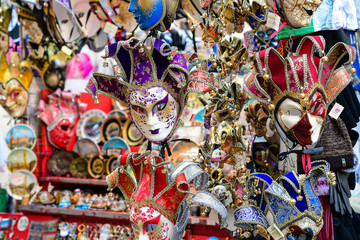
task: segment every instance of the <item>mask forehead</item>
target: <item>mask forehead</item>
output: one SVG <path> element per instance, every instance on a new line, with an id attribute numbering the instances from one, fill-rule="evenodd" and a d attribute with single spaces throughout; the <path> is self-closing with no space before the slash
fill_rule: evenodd
<path id="1" fill-rule="evenodd" d="M 136 91 L 132 91 L 130 95 L 130 104 L 140 106 L 150 110 L 152 110 L 152 108 L 158 101 L 163 99 L 168 95 L 167 91 L 160 87 L 153 87 L 155 88 L 145 89 L 146 88 Z"/>

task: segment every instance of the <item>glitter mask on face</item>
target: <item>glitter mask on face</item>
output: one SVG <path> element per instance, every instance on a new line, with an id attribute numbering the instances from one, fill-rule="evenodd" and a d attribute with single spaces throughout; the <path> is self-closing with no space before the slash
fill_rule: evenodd
<path id="1" fill-rule="evenodd" d="M 155 87 L 148 90 L 144 96 L 141 91 L 133 91 L 130 95 L 131 115 L 134 122 L 136 126 L 140 131 L 148 140 L 156 142 L 161 142 L 169 136 L 176 124 L 179 113 L 180 106 L 171 95 L 167 91 L 160 87 Z"/>

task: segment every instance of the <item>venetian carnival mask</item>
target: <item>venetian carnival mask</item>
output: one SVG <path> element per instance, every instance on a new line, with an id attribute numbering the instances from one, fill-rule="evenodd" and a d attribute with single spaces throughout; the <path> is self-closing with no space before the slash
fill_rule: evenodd
<path id="1" fill-rule="evenodd" d="M 76 118 L 79 116 L 77 115 L 84 112 L 86 108 L 86 104 L 80 103 L 80 97 L 79 93 L 63 92 L 59 89 L 53 93 L 47 96 L 46 102 L 40 99 L 37 110 L 40 118 L 47 126 L 48 140 L 54 147 L 62 149 L 66 149 L 74 133 L 73 131 Z"/>
<path id="2" fill-rule="evenodd" d="M 136 21 L 138 23 L 141 30 L 147 31 L 155 28 L 162 31 L 166 31 L 170 27 L 171 23 L 175 20 L 176 11 L 180 0 L 131 0 L 128 11 L 133 13 Z"/>
<path id="3" fill-rule="evenodd" d="M 277 12 L 281 17 L 285 19 L 288 25 L 294 28 L 300 28 L 304 27 L 309 26 L 313 14 L 321 4 L 324 0 L 300 0 L 302 1 L 294 0 L 266 0 L 267 5 L 274 11 Z M 274 10 L 274 6 L 277 8 Z"/>
<path id="4" fill-rule="evenodd" d="M 268 107 L 275 122 L 276 127 L 280 133 L 284 133 L 293 143 L 298 143 L 303 146 L 315 144 L 320 137 L 325 119 L 327 108 L 341 90 L 351 81 L 349 73 L 344 66 L 338 67 L 337 65 L 340 59 L 345 56 L 349 58 L 345 65 L 348 65 L 354 61 L 355 54 L 353 49 L 349 46 L 343 43 L 337 43 L 325 57 L 324 54 L 325 43 L 323 37 L 304 37 L 300 43 L 295 55 L 284 59 L 275 49 L 271 48 L 260 52 L 255 55 L 257 64 L 263 64 L 255 67 L 261 72 L 256 75 L 251 73 L 246 76 L 245 82 L 247 86 L 249 94 Z M 314 55 L 315 49 L 324 57 L 320 58 Z"/>
<path id="5" fill-rule="evenodd" d="M 145 206 L 140 208 L 134 207 L 131 208 L 130 219 L 133 231 L 136 239 L 143 240 L 159 240 L 157 239 L 169 240 L 174 229 L 175 225 L 166 217 L 156 210 L 150 207 Z"/>
<path id="6" fill-rule="evenodd" d="M 88 82 L 87 90 L 96 101 L 98 92 L 105 92 L 123 105 L 129 107 L 131 116 L 135 125 L 140 131 L 142 135 L 152 142 L 161 143 L 169 139 L 177 128 L 184 105 L 188 72 L 186 62 L 184 56 L 173 49 L 168 45 L 159 39 L 154 39 L 150 50 L 138 40 L 133 38 L 129 40 L 110 45 L 109 44 L 107 52 L 110 54 L 104 58 L 114 57 L 119 65 L 115 66 L 115 76 L 94 73 L 92 79 Z M 121 80 L 117 80 L 119 76 Z"/>
<path id="7" fill-rule="evenodd" d="M 255 131 L 256 136 L 261 137 L 265 136 L 267 130 L 266 127 L 267 122 L 269 118 L 269 115 L 266 109 L 257 101 L 252 101 L 254 102 L 249 103 L 247 108 L 245 110 L 245 115 L 247 122 L 251 124 L 251 126 Z"/>
<path id="8" fill-rule="evenodd" d="M 5 110 L 13 117 L 22 117 L 25 113 L 28 102 L 28 90 L 33 77 L 29 64 L 26 61 L 20 62 L 20 55 L 16 52 L 12 52 L 10 58 L 10 64 L 8 64 L 5 53 L 1 53 L 0 78 L 0 103 Z"/>
<path id="9" fill-rule="evenodd" d="M 132 118 L 136 126 L 145 137 L 149 140 L 153 142 L 160 142 L 168 137 L 173 130 L 177 122 L 179 114 L 180 107 L 178 102 L 174 99 L 170 93 L 161 87 L 154 87 L 149 89 L 145 95 L 141 90 L 136 91 L 132 91 L 130 95 L 130 110 Z"/>
<path id="10" fill-rule="evenodd" d="M 220 215 L 223 221 L 227 219 L 227 213 L 225 207 L 212 195 L 204 191 L 199 191 L 195 194 L 191 194 L 191 190 L 188 184 L 193 181 L 195 190 L 201 190 L 205 188 L 209 179 L 207 174 L 203 171 L 199 165 L 193 162 L 181 162 L 170 174 L 166 170 L 166 161 L 147 152 L 143 154 L 137 153 L 132 153 L 119 157 L 119 167 L 109 175 L 107 177 L 107 181 L 109 190 L 119 187 L 123 194 L 127 202 L 130 202 L 131 206 L 130 220 L 136 239 L 143 240 L 158 240 L 160 239 L 167 240 L 171 239 L 176 240 L 181 240 L 186 223 L 190 205 L 194 204 L 205 205 L 216 210 Z M 134 178 L 124 170 L 125 167 L 131 167 L 134 172 Z"/>

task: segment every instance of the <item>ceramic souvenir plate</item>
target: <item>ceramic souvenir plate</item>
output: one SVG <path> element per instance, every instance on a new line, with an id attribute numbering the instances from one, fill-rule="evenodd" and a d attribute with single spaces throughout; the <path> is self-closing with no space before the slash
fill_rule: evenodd
<path id="1" fill-rule="evenodd" d="M 48 159 L 47 164 L 49 171 L 52 175 L 61 176 L 65 175 L 70 172 L 70 165 L 71 163 L 74 159 L 79 157 L 79 154 L 75 152 L 71 151 L 59 151 L 61 152 L 56 152 L 52 154 L 50 158 Z"/>
<path id="2" fill-rule="evenodd" d="M 8 188 L 8 192 L 13 198 L 17 200 L 21 200 L 24 197 L 28 196 L 33 193 L 34 193 L 37 186 L 38 185 L 36 177 L 30 172 L 25 170 L 19 170 L 14 172 L 10 175 L 10 176 Z"/>
<path id="3" fill-rule="evenodd" d="M 104 143 L 113 138 L 120 137 L 121 137 L 121 124 L 120 120 L 116 117 L 109 117 L 102 123 L 101 127 L 100 132 L 101 139 Z"/>
<path id="4" fill-rule="evenodd" d="M 124 139 L 120 138 L 114 138 L 106 142 L 103 148 L 103 153 L 106 155 L 110 156 L 114 156 L 118 157 L 119 155 L 123 155 L 131 152 L 131 150 L 129 146 Z"/>
<path id="5" fill-rule="evenodd" d="M 136 127 L 131 118 L 129 118 L 126 122 L 123 128 L 122 135 L 123 137 L 130 146 L 136 146 L 142 143 L 144 140 L 145 139 L 140 132 Z"/>
<path id="6" fill-rule="evenodd" d="M 77 129 L 76 133 L 77 133 L 78 138 L 88 138 L 92 140 L 97 143 L 101 142 L 100 131 L 102 122 L 107 118 L 107 117 L 106 113 L 100 110 L 96 109 L 92 109 L 84 113 L 81 117 L 79 123 L 78 121 Z"/>
<path id="7" fill-rule="evenodd" d="M 126 122 L 128 118 L 128 117 L 125 111 L 121 110 L 118 110 L 116 109 L 111 111 L 108 114 L 109 117 L 115 117 L 119 119 L 120 119 L 120 120 L 122 124 L 123 127 Z"/>
<path id="8" fill-rule="evenodd" d="M 88 159 L 84 157 L 78 157 L 80 158 L 75 158 L 70 164 L 70 172 L 73 177 L 81 178 L 86 176 L 88 173 L 87 169 L 88 163 Z"/>
<path id="9" fill-rule="evenodd" d="M 110 172 L 113 172 L 118 166 L 117 162 L 117 158 L 116 156 L 113 156 L 109 157 L 106 161 L 106 172 L 108 175 L 112 173 Z"/>
<path id="10" fill-rule="evenodd" d="M 101 178 L 103 174 L 105 171 L 105 163 L 103 159 L 98 155 L 94 155 L 88 162 L 88 164 L 87 168 L 89 175 L 93 178 Z"/>
<path id="11" fill-rule="evenodd" d="M 84 138 L 79 140 L 75 143 L 75 144 L 73 151 L 78 153 L 81 156 L 79 157 L 84 157 L 91 158 L 92 156 L 97 154 L 98 155 L 100 154 L 100 150 L 97 144 L 92 140 L 88 138 Z"/>
<path id="12" fill-rule="evenodd" d="M 32 149 L 34 148 L 36 141 L 36 136 L 34 130 L 30 127 L 26 125 L 22 124 L 18 124 L 14 126 L 7 132 L 5 140 L 7 145 L 9 148 L 11 150 L 22 147 Z"/>
<path id="13" fill-rule="evenodd" d="M 34 152 L 31 150 L 27 148 L 20 148 L 13 150 L 8 156 L 6 162 L 7 167 L 9 171 L 14 172 L 18 170 L 26 170 L 32 172 L 35 170 L 37 163 L 37 158 Z"/>

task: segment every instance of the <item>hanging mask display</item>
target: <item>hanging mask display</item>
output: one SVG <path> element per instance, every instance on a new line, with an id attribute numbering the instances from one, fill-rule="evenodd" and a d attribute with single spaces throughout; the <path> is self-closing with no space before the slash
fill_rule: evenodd
<path id="1" fill-rule="evenodd" d="M 177 9 L 179 4 L 179 0 L 156 0 L 152 1 L 144 0 L 131 0 L 129 6 L 128 11 L 134 14 L 134 17 L 139 26 L 140 29 L 146 31 L 153 29 L 159 30 L 163 32 L 170 28 L 171 23 L 175 20 L 176 14 Z"/>
<path id="2" fill-rule="evenodd" d="M 31 65 L 39 74 L 41 77 L 44 87 L 48 90 L 52 92 L 59 88 L 63 90 L 65 86 L 65 82 L 67 74 L 67 63 L 70 59 L 70 57 L 62 51 L 58 49 L 55 43 L 44 41 L 41 45 L 33 43 L 29 43 L 32 50 L 28 58 Z"/>
<path id="3" fill-rule="evenodd" d="M 231 122 L 238 120 L 243 107 L 246 103 L 248 101 L 248 97 L 242 92 L 238 83 L 224 83 L 223 87 L 219 89 L 214 89 L 210 94 L 209 100 L 205 100 L 202 98 L 199 100 L 204 104 L 205 110 L 203 118 L 204 118 L 204 127 L 208 129 L 214 126 L 218 126 L 220 124 L 224 121 Z"/>
<path id="4" fill-rule="evenodd" d="M 13 117 L 16 118 L 21 117 L 25 114 L 29 96 L 28 90 L 33 77 L 30 67 L 29 63 L 25 61 L 20 62 L 20 57 L 17 52 L 13 52 L 10 56 L 10 62 L 8 63 L 6 56 L 3 52 L 1 55 L 0 64 L 0 103 L 5 110 Z"/>
<path id="5" fill-rule="evenodd" d="M 130 220 L 136 239 L 143 240 L 147 239 L 154 240 L 162 239 L 166 240 L 173 239 L 177 240 L 182 238 L 188 217 L 189 211 L 189 207 L 194 204 L 203 205 L 215 209 L 221 216 L 223 223 L 226 221 L 227 213 L 225 208 L 216 197 L 204 191 L 199 191 L 193 195 L 188 183 L 194 182 L 197 190 L 204 189 L 208 181 L 208 175 L 201 168 L 198 164 L 191 162 L 183 162 L 175 168 L 172 172 L 168 173 L 166 169 L 167 162 L 147 152 L 143 154 L 135 153 L 121 156 L 118 160 L 120 167 L 107 176 L 107 181 L 109 190 L 119 187 L 126 201 L 130 203 L 131 207 Z M 130 166 L 134 173 L 134 178 L 123 169 Z"/>
<path id="6" fill-rule="evenodd" d="M 258 74 L 250 73 L 246 76 L 245 82 L 248 92 L 252 97 L 268 107 L 274 120 L 279 133 L 285 133 L 286 137 L 293 142 L 302 146 L 315 144 L 318 141 L 322 132 L 328 106 L 335 99 L 339 92 L 349 84 L 351 80 L 350 75 L 343 65 L 337 68 L 339 58 L 340 59 L 348 55 L 348 60 L 345 65 L 351 64 L 354 60 L 355 54 L 354 49 L 343 43 L 337 43 L 326 56 L 324 53 L 325 43 L 322 37 L 319 36 L 315 37 L 306 37 L 302 39 L 297 49 L 296 54 L 290 57 L 284 58 L 274 49 L 270 48 L 255 54 Z M 318 57 L 314 54 L 315 48 L 322 58 Z"/>
<path id="7" fill-rule="evenodd" d="M 282 18 L 286 21 L 289 26 L 295 28 L 299 28 L 306 27 L 310 25 L 312 15 L 318 8 L 322 4 L 323 0 L 308 0 L 304 1 L 290 0 L 266 0 L 266 3 L 271 10 L 276 13 Z M 275 5 L 275 10 L 274 8 Z"/>
<path id="8" fill-rule="evenodd" d="M 47 127 L 47 133 L 49 142 L 55 147 L 61 149 L 66 149 L 74 133 L 74 129 L 75 121 L 79 114 L 82 114 L 86 108 L 86 104 L 80 103 L 80 96 L 78 93 L 61 91 L 60 88 L 53 93 L 47 96 L 46 101 L 40 100 L 37 110 L 40 118 L 45 124 Z"/>
<path id="9" fill-rule="evenodd" d="M 200 1 L 196 0 L 180 0 L 180 5 L 186 14 L 188 19 L 194 24 L 197 24 L 201 22 L 202 20 L 202 18 L 201 17 L 204 11 L 202 8 L 201 4 L 200 6 Z"/>
<path id="10" fill-rule="evenodd" d="M 322 217 L 323 213 L 321 203 L 319 199 L 316 195 L 314 189 L 315 184 L 320 176 L 325 176 L 328 183 L 332 185 L 336 184 L 335 179 L 335 173 L 330 173 L 328 164 L 324 161 L 314 162 L 313 167 L 307 175 L 298 176 L 294 171 L 288 173 L 283 176 L 279 177 L 277 181 L 273 180 L 269 175 L 262 173 L 257 173 L 253 174 L 247 179 L 246 184 L 249 191 L 250 195 L 254 195 L 261 194 L 261 199 L 258 204 L 259 208 L 256 208 L 256 215 L 252 214 L 253 211 L 244 212 L 245 209 L 239 208 L 235 213 L 235 221 L 237 226 L 245 229 L 252 228 L 251 224 L 260 224 L 267 228 L 268 233 L 275 239 L 281 239 L 281 237 L 292 240 L 294 235 L 305 234 L 309 237 L 315 237 L 319 232 L 323 225 L 323 221 Z M 262 213 L 268 208 L 273 218 L 273 223 L 269 224 Z"/>
<path id="11" fill-rule="evenodd" d="M 159 39 L 153 39 L 151 49 L 144 45 L 139 40 L 132 38 L 132 39 L 114 44 L 108 46 L 106 58 L 111 57 L 115 58 L 118 65 L 115 66 L 116 76 L 110 76 L 94 73 L 92 79 L 88 82 L 87 90 L 96 101 L 99 93 L 105 93 L 120 102 L 122 105 L 130 108 L 130 114 L 134 123 L 144 137 L 155 143 L 161 143 L 171 138 L 179 124 L 185 101 L 188 72 L 186 62 L 184 56 Z M 118 78 L 124 79 L 119 81 Z"/>
<path id="12" fill-rule="evenodd" d="M 10 5 L 6 3 L 4 3 L 1 5 L 0 18 L 0 51 L 7 53 L 5 52 L 7 52 L 9 48 L 9 44 L 8 27 L 12 17 L 12 9 Z"/>

